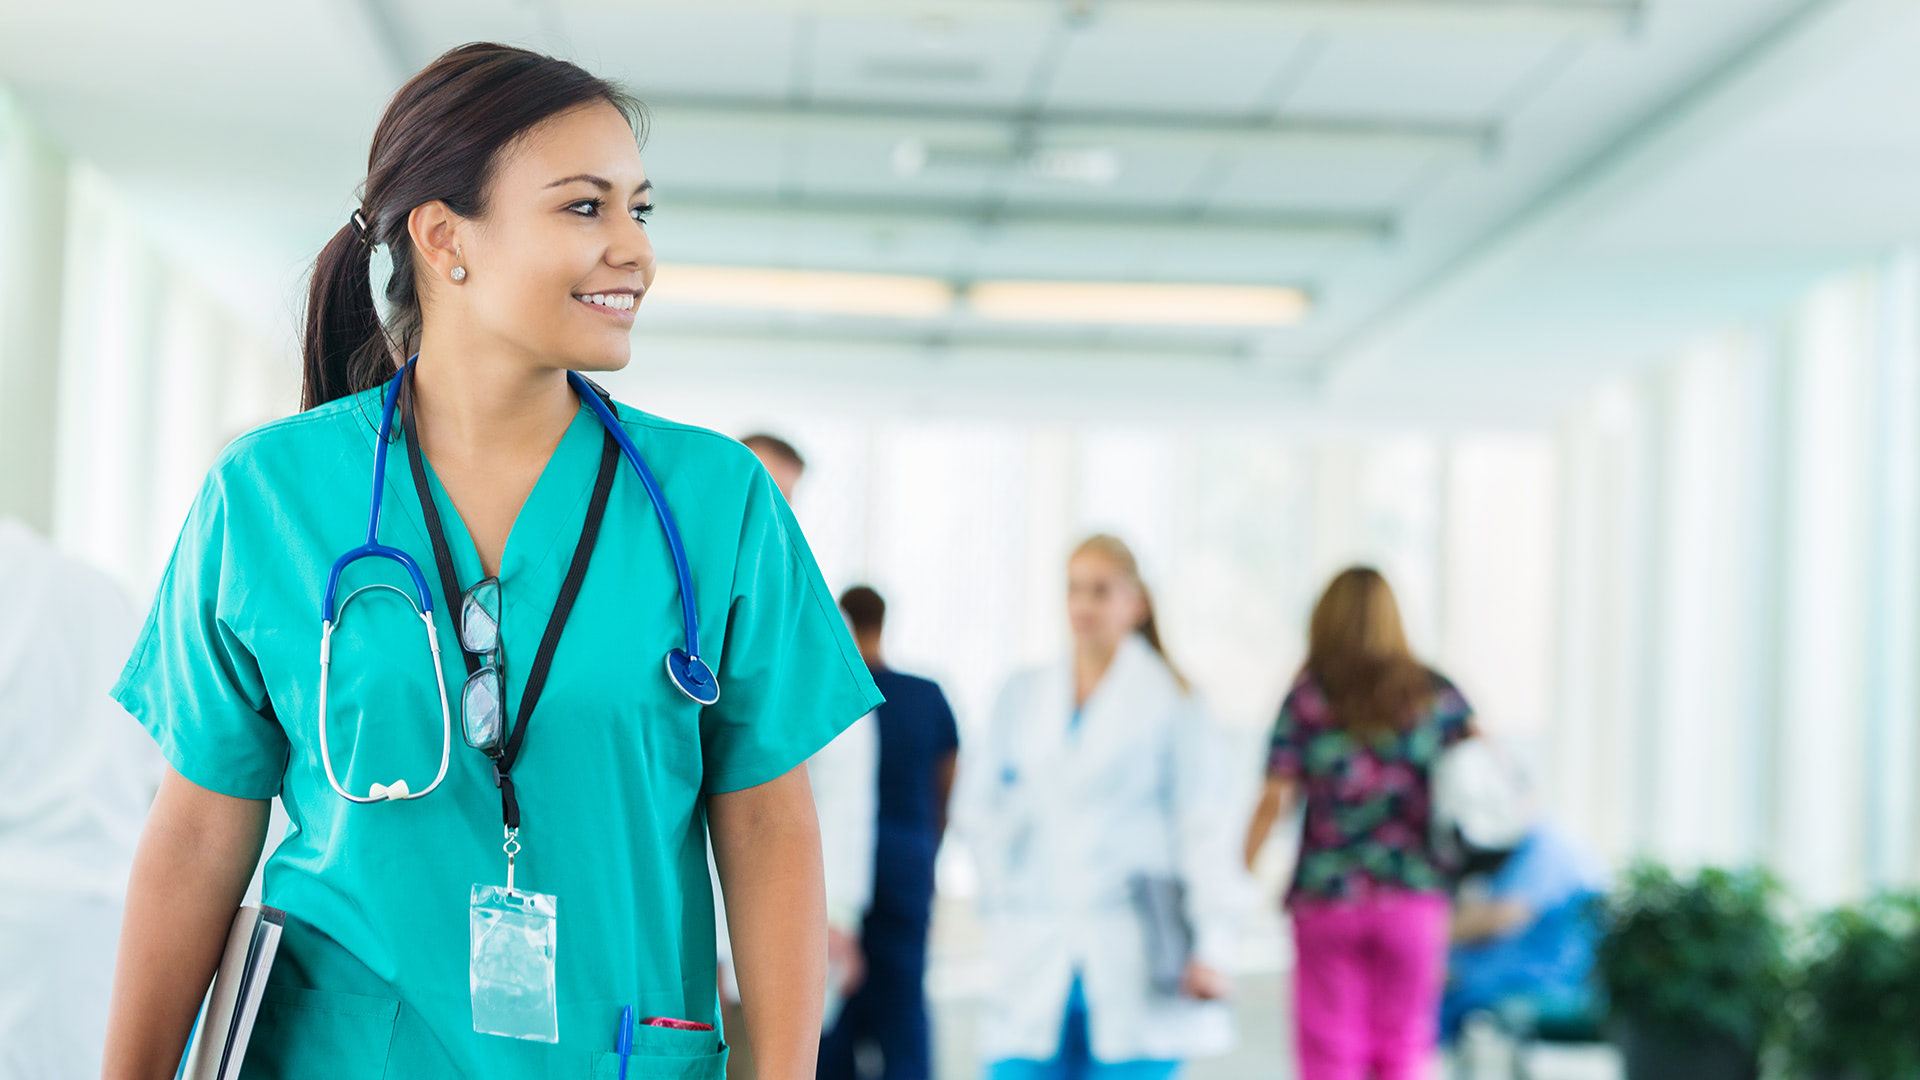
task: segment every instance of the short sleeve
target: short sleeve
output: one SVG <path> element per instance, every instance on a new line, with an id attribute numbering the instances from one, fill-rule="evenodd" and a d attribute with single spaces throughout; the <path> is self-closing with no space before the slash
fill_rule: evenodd
<path id="1" fill-rule="evenodd" d="M 1469 738 L 1473 733 L 1474 711 L 1464 696 L 1449 680 L 1435 674 L 1436 692 L 1433 707 L 1433 718 L 1439 728 L 1442 748 L 1449 748 Z"/>
<path id="2" fill-rule="evenodd" d="M 1272 779 L 1298 779 L 1302 773 L 1302 744 L 1300 707 L 1303 687 L 1297 684 L 1284 699 L 1270 734 L 1265 774 Z"/>
<path id="3" fill-rule="evenodd" d="M 141 634 L 111 695 L 149 731 L 166 760 L 185 778 L 206 789 L 238 798 L 269 799 L 279 792 L 288 761 L 289 743 L 272 710 L 257 661 L 232 627 L 236 577 L 247 555 L 233 546 L 226 495 L 216 466 L 188 515 Z"/>
<path id="4" fill-rule="evenodd" d="M 956 720 L 944 692 L 936 685 L 932 689 L 932 698 L 935 709 L 936 747 L 937 752 L 942 755 L 956 753 L 959 748 L 959 736 Z"/>
<path id="5" fill-rule="evenodd" d="M 884 700 L 859 654 L 788 505 L 763 471 L 757 471 L 743 516 L 718 679 L 721 699 L 704 709 L 701 722 L 706 792 L 737 791 L 770 781 L 793 769 Z"/>

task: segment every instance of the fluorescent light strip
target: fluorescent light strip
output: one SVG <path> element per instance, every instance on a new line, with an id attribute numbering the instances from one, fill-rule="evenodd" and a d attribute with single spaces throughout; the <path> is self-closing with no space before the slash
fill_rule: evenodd
<path id="1" fill-rule="evenodd" d="M 968 310 L 981 319 L 1000 322 L 1172 326 L 1291 326 L 1300 322 L 1311 312 L 1311 297 L 1296 287 L 1144 283 L 989 280 L 974 283 L 964 291 Z M 662 265 L 647 299 L 652 304 L 811 314 L 932 319 L 954 314 L 959 291 L 949 281 L 923 276 L 683 264 Z"/>
<path id="2" fill-rule="evenodd" d="M 681 264 L 663 264 L 648 295 L 648 302 L 681 306 L 901 318 L 936 318 L 950 314 L 956 290 L 950 284 L 937 278 L 902 275 Z"/>
<path id="3" fill-rule="evenodd" d="M 966 291 L 971 311 L 982 318 L 997 321 L 1173 326 L 1292 326 L 1305 319 L 1311 308 L 1311 300 L 1303 290 L 1293 287 L 1002 280 L 977 282 Z"/>

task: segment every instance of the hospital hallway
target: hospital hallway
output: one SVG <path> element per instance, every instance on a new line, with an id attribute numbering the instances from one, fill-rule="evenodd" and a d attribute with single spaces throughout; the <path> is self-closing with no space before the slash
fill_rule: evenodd
<path id="1" fill-rule="evenodd" d="M 0 1080 L 166 1080 L 212 993 L 220 925 L 285 946 L 261 979 L 250 1077 L 615 1076 L 628 1059 L 650 1080 L 1133 1080 L 1869 1080 L 1920 1080 L 1920 144 L 1918 0 L 698 0 L 0 0 Z M 803 1006 L 824 953 L 823 1017 L 760 1059 L 747 1032 L 756 964 Z"/>

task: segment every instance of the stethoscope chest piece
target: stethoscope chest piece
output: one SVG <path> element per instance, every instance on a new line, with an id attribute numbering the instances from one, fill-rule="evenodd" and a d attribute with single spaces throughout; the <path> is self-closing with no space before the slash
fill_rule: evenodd
<path id="1" fill-rule="evenodd" d="M 687 653 L 684 649 L 677 648 L 670 651 L 666 658 L 666 668 L 671 681 L 690 699 L 703 706 L 714 704 L 719 698 L 719 688 L 715 677 L 704 661 Z"/>

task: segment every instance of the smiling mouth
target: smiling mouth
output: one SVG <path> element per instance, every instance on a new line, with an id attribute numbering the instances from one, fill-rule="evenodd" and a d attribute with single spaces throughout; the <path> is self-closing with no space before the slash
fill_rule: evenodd
<path id="1" fill-rule="evenodd" d="M 632 312 L 637 305 L 639 296 L 629 293 L 605 293 L 603 294 L 574 294 L 574 299 L 590 305 L 617 312 Z"/>

